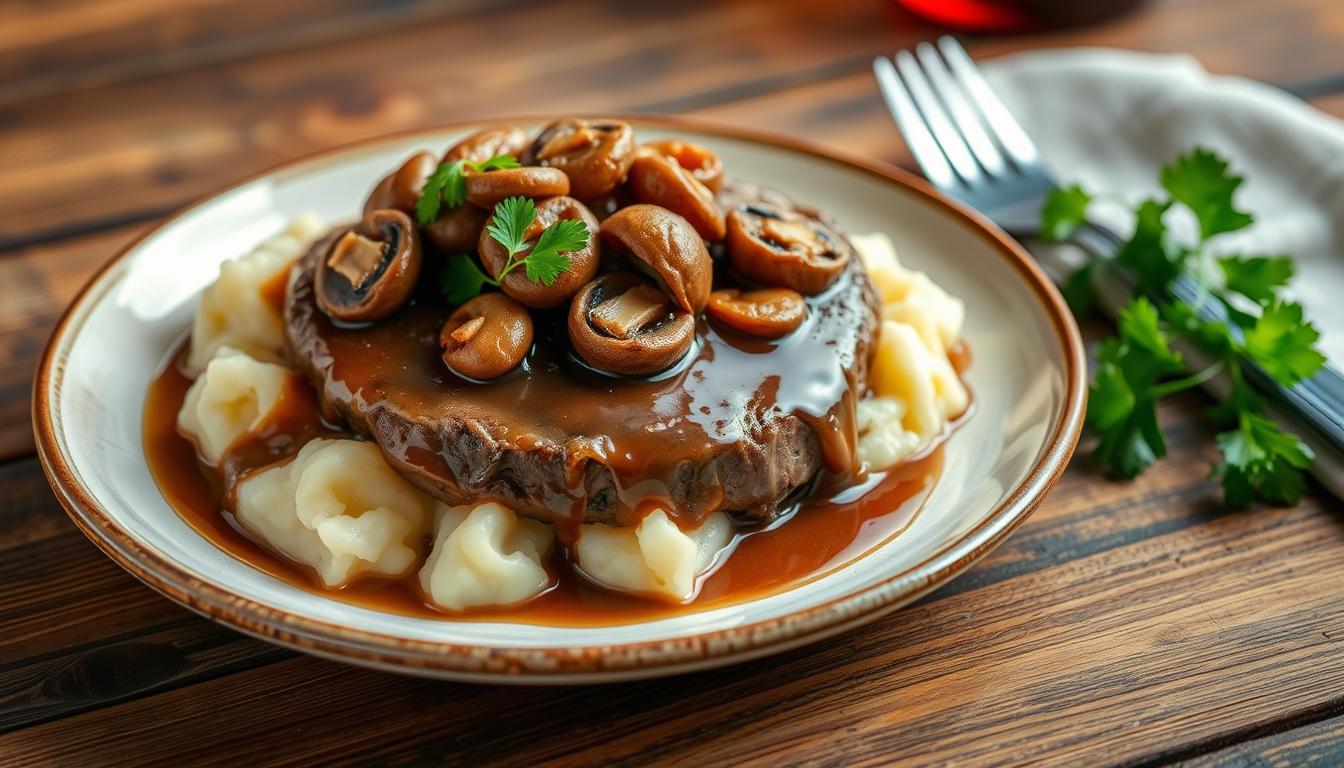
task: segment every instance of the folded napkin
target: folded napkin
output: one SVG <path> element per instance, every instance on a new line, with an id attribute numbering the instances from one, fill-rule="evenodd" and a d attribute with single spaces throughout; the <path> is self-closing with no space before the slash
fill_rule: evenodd
<path id="1" fill-rule="evenodd" d="M 1305 305 L 1307 315 L 1321 333 L 1320 347 L 1335 367 L 1344 368 L 1344 123 L 1271 86 L 1241 78 L 1211 75 L 1192 57 L 1096 49 L 1062 49 L 1017 54 L 983 63 L 989 83 L 1039 146 L 1046 166 L 1064 183 L 1076 181 L 1093 192 L 1106 192 L 1133 201 L 1161 193 L 1157 169 L 1198 144 L 1227 156 L 1234 171 L 1246 179 L 1238 191 L 1238 204 L 1255 216 L 1254 226 L 1218 237 L 1211 250 L 1266 255 L 1293 255 L 1297 272 L 1288 293 Z M 1311 471 L 1334 495 L 1344 499 L 1344 461 L 1308 431 L 1294 429 L 1318 454 Z M 1133 227 L 1126 212 L 1098 207 L 1095 217 L 1125 234 Z M 1197 231 L 1194 220 L 1168 220 L 1172 233 L 1190 242 Z M 1037 254 L 1048 266 L 1061 255 L 1059 249 Z M 1226 394 L 1226 383 L 1215 379 L 1208 388 L 1219 396 Z M 1284 414 L 1271 413 L 1287 426 Z"/>
<path id="2" fill-rule="evenodd" d="M 990 84 L 1041 149 L 1045 163 L 1063 183 L 1077 181 L 1090 190 L 1115 193 L 1133 201 L 1162 192 L 1156 178 L 1159 167 L 1198 144 L 1227 156 L 1234 171 L 1245 178 L 1237 202 L 1256 217 L 1255 224 L 1244 231 L 1218 236 L 1213 251 L 1293 255 L 1298 270 L 1289 292 L 1306 306 L 1308 316 L 1322 333 L 1321 348 L 1335 366 L 1344 368 L 1344 183 L 1344 123 L 1271 86 L 1241 78 L 1211 75 L 1192 57 L 1099 49 L 1060 49 L 1017 54 L 983 63 Z M 1193 222 L 1172 221 L 1178 237 L 1194 235 Z M 1105 221 L 1124 234 L 1132 225 L 1120 211 L 1117 220 Z M 1118 214 L 1098 208 L 1097 219 Z"/>

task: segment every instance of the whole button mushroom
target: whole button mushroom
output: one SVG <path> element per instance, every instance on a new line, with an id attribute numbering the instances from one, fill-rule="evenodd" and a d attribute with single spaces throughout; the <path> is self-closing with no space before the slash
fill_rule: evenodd
<path id="1" fill-rule="evenodd" d="M 695 330 L 694 317 L 675 306 L 669 296 L 634 273 L 617 272 L 604 275 L 586 285 L 573 299 L 568 318 L 568 330 L 575 352 L 593 368 L 621 375 L 634 376 L 651 375 L 667 369 L 684 357 L 691 348 Z"/>
<path id="2" fill-rule="evenodd" d="M 723 164 L 715 153 L 700 145 L 677 139 L 664 139 L 644 143 L 637 151 L 637 155 L 650 152 L 670 157 L 716 195 L 723 188 L 724 174 Z"/>
<path id="3" fill-rule="evenodd" d="M 461 252 L 473 249 L 481 235 L 489 216 L 488 212 L 472 205 L 462 205 L 442 211 L 436 220 L 423 227 L 424 237 L 434 249 L 443 252 Z"/>
<path id="4" fill-rule="evenodd" d="M 330 317 L 339 321 L 355 323 L 371 322 L 385 318 L 401 307 L 413 292 L 421 270 L 422 250 L 418 232 L 408 215 L 399 210 L 385 209 L 369 212 L 361 223 L 335 240 L 317 267 L 315 278 L 315 290 L 320 307 Z"/>
<path id="5" fill-rule="evenodd" d="M 397 209 L 409 214 L 414 214 L 417 201 L 427 180 L 437 168 L 438 163 L 430 152 L 419 152 L 414 155 L 395 171 L 382 179 L 371 192 L 364 205 L 363 214 L 366 215 L 376 210 L 387 209 Z"/>
<path id="6" fill-rule="evenodd" d="M 648 152 L 635 157 L 629 172 L 629 186 L 638 201 L 664 207 L 685 218 L 703 239 L 713 242 L 723 239 L 725 232 L 725 218 L 711 190 L 669 156 Z"/>
<path id="7" fill-rule="evenodd" d="M 510 155 L 518 158 L 528 147 L 530 143 L 527 133 L 516 127 L 509 126 L 489 128 L 470 135 L 451 147 L 444 155 L 443 162 L 448 163 L 457 160 L 475 163 L 480 163 L 500 155 Z"/>
<path id="8" fill-rule="evenodd" d="M 732 266 L 743 275 L 766 286 L 789 288 L 808 295 L 819 293 L 835 282 L 853 257 L 852 248 L 846 240 L 817 219 L 802 213 L 762 203 L 749 203 L 734 209 L 727 217 L 727 239 L 728 253 Z"/>
<path id="9" fill-rule="evenodd" d="M 713 265 L 704 241 L 686 219 L 662 207 L 648 204 L 635 204 L 617 211 L 602 223 L 600 233 L 605 246 L 618 254 L 625 255 L 634 267 L 653 278 L 684 312 L 695 316 L 706 306 L 713 281 Z"/>
<path id="10" fill-rule="evenodd" d="M 570 266 L 559 274 L 551 286 L 529 279 L 522 268 L 514 268 L 502 280 L 501 287 L 505 294 L 524 305 L 537 309 L 546 309 L 558 306 L 567 300 L 596 275 L 601 257 L 600 245 L 596 233 L 600 227 L 589 209 L 576 199 L 565 196 L 556 196 L 537 201 L 535 219 L 525 232 L 529 250 L 543 231 L 560 219 L 575 219 L 583 221 L 589 232 L 587 244 L 581 250 L 568 253 Z M 486 229 L 479 234 L 478 250 L 482 264 L 492 277 L 497 278 L 508 262 L 509 256 L 507 249 L 492 237 Z"/>
<path id="11" fill-rule="evenodd" d="M 533 343 L 533 325 L 527 310 L 503 294 L 491 292 L 479 295 L 461 305 L 445 322 L 440 332 L 440 344 L 443 350 L 442 359 L 448 368 L 459 375 L 472 380 L 485 381 L 496 379 L 517 367 L 526 356 Z"/>
<path id="12" fill-rule="evenodd" d="M 569 179 L 563 171 L 554 168 L 532 167 L 521 167 L 470 173 L 466 176 L 465 182 L 468 202 L 483 209 L 492 209 L 496 204 L 509 197 L 520 196 L 531 198 L 548 197 L 567 194 L 570 189 Z"/>
<path id="13" fill-rule="evenodd" d="M 806 313 L 806 305 L 801 295 L 790 289 L 771 288 L 745 292 L 735 289 L 718 290 L 711 293 L 706 309 L 707 316 L 713 320 L 744 334 L 770 339 L 780 338 L 795 330 L 802 322 Z"/>
<path id="14" fill-rule="evenodd" d="M 589 121 L 575 118 L 567 118 L 550 123 L 541 131 L 524 158 L 524 165 L 537 165 L 561 169 L 570 179 L 570 195 L 585 200 L 606 195 L 624 181 L 634 158 L 633 130 L 628 123 L 610 120 Z"/>

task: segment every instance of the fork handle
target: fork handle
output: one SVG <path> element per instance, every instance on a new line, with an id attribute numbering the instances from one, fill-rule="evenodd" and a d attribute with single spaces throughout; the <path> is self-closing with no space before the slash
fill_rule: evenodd
<path id="1" fill-rule="evenodd" d="M 1245 362 L 1247 381 L 1273 405 L 1290 414 L 1313 432 L 1340 457 L 1344 457 L 1344 374 L 1327 364 L 1313 377 L 1288 388 L 1273 380 L 1264 370 L 1250 361 Z M 1108 260 L 1104 262 L 1112 267 L 1106 271 L 1132 295 L 1136 284 L 1133 274 L 1109 261 L 1125 241 L 1110 229 L 1089 223 L 1078 229 L 1073 240 L 1074 244 Z M 1240 337 L 1240 329 L 1229 321 L 1226 311 L 1219 302 L 1198 301 L 1203 288 L 1193 280 L 1181 275 L 1172 285 L 1173 296 L 1197 308 L 1201 319 L 1227 324 L 1231 332 Z"/>

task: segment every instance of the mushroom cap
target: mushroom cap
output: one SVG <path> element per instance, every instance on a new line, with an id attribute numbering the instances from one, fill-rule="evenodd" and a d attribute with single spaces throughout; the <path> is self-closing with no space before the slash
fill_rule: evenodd
<path id="1" fill-rule="evenodd" d="M 361 223 L 334 240 L 316 269 L 315 286 L 318 301 L 324 312 L 335 320 L 352 323 L 372 322 L 389 316 L 408 300 L 418 282 L 422 261 L 422 250 L 419 233 L 407 213 L 394 209 L 382 209 L 369 212 Z"/>
<path id="2" fill-rule="evenodd" d="M 713 279 L 713 264 L 704 241 L 685 218 L 659 206 L 647 204 L 635 204 L 619 210 L 604 220 L 599 231 L 606 246 L 628 256 L 633 266 L 654 278 L 683 311 L 695 315 L 703 309 L 708 299 Z"/>
<path id="3" fill-rule="evenodd" d="M 525 269 L 515 268 L 504 277 L 501 287 L 505 294 L 524 305 L 537 309 L 548 309 L 564 303 L 597 274 L 601 259 L 601 248 L 597 234 L 599 226 L 591 211 L 581 202 L 569 196 L 554 196 L 536 202 L 536 218 L 527 232 L 528 239 L 534 243 L 542 231 L 559 219 L 575 219 L 583 221 L 589 232 L 587 245 L 581 250 L 569 253 L 570 267 L 558 275 L 555 281 L 549 286 L 528 278 Z M 479 234 L 477 248 L 482 264 L 492 277 L 497 277 L 507 263 L 509 254 L 505 248 L 490 235 L 488 229 L 483 228 Z"/>
<path id="4" fill-rule="evenodd" d="M 456 374 L 474 380 L 485 381 L 495 379 L 516 368 L 526 356 L 533 343 L 533 327 L 530 315 L 525 308 L 500 292 L 482 293 L 464 303 L 448 317 L 439 333 L 444 364 Z"/>
<path id="5" fill-rule="evenodd" d="M 584 286 L 574 298 L 568 317 L 568 332 L 576 353 L 593 368 L 611 373 L 630 376 L 650 375 L 666 370 L 683 358 L 691 348 L 695 333 L 695 318 L 668 303 L 660 308 L 655 303 L 640 302 L 633 309 L 635 315 L 627 337 L 620 338 L 598 328 L 594 323 L 594 312 L 628 294 L 646 288 L 663 300 L 668 298 L 636 274 L 627 272 L 616 272 L 603 275 Z M 618 313 L 625 308 L 615 308 Z"/>

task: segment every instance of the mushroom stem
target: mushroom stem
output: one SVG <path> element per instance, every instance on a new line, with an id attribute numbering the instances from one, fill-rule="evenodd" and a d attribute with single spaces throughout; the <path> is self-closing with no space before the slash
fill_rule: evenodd
<path id="1" fill-rule="evenodd" d="M 386 256 L 389 243 L 372 241 L 352 231 L 344 235 L 333 250 L 327 261 L 327 266 L 346 278 L 356 290 L 360 290 L 376 271 Z"/>
<path id="2" fill-rule="evenodd" d="M 472 340 L 481 329 L 485 322 L 485 316 L 477 316 L 451 332 L 450 337 L 460 344 L 465 344 Z"/>
<path id="3" fill-rule="evenodd" d="M 607 335 L 619 339 L 627 339 L 652 322 L 666 315 L 670 309 L 666 294 L 650 285 L 641 284 L 621 294 L 607 299 L 594 308 L 590 315 L 592 324 Z"/>

